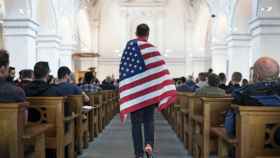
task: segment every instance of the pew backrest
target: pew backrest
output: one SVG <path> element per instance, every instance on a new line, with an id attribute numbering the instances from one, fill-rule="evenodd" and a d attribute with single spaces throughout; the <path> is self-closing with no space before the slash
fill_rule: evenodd
<path id="1" fill-rule="evenodd" d="M 237 123 L 236 125 L 237 137 L 239 144 L 237 149 L 238 157 L 245 158 L 251 158 L 259 156 L 280 156 L 280 145 L 275 142 L 276 131 L 280 129 L 280 107 L 271 107 L 249 106 L 240 106 L 232 105 L 237 111 L 237 120 L 236 118 Z"/>
<path id="2" fill-rule="evenodd" d="M 201 99 L 202 107 L 203 105 L 202 109 L 203 117 L 210 120 L 210 126 L 218 126 L 224 123 L 224 117 L 223 112 L 224 112 L 230 108 L 233 100 L 233 98 L 229 97 L 210 98 L 203 97 Z"/>
<path id="3" fill-rule="evenodd" d="M 65 116 L 64 115 L 65 99 L 67 98 L 63 97 L 31 97 L 27 99 L 30 104 L 29 107 L 29 112 L 31 111 L 36 112 L 38 116 L 40 116 L 41 117 L 37 120 L 33 121 L 29 121 L 30 124 L 40 124 L 45 123 L 52 124 L 55 126 L 50 131 L 46 133 L 46 136 L 50 136 L 53 137 L 55 136 L 57 132 L 63 132 L 65 131 L 60 131 L 58 130 L 64 129 Z"/>
<path id="4" fill-rule="evenodd" d="M 22 137 L 24 133 L 24 129 L 26 117 L 26 112 L 28 104 L 29 103 L 0 103 L 0 151 L 1 157 L 10 158 L 23 158 L 24 151 Z"/>

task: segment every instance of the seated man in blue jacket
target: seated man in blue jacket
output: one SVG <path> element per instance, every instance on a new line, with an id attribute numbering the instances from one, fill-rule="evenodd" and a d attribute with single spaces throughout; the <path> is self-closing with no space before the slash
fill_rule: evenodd
<path id="1" fill-rule="evenodd" d="M 256 61 L 253 67 L 253 80 L 252 78 L 253 84 L 248 85 L 237 90 L 233 91 L 232 96 L 234 97 L 234 101 L 236 104 L 243 105 L 261 105 L 257 100 L 252 97 L 255 96 L 269 96 L 278 95 L 280 94 L 279 87 L 279 83 L 277 79 L 279 75 L 279 64 L 274 59 L 266 57 L 263 57 Z"/>
<path id="2" fill-rule="evenodd" d="M 189 79 L 188 78 L 187 82 L 185 77 L 181 77 L 180 80 L 181 80 L 183 84 L 179 86 L 175 89 L 177 89 L 177 91 L 182 92 L 195 92 L 197 88 L 198 89 L 199 88 L 195 83 L 193 80 Z"/>
<path id="3" fill-rule="evenodd" d="M 269 97 L 278 96 L 280 95 L 279 86 L 279 81 L 277 81 L 279 74 L 279 64 L 274 59 L 266 57 L 263 57 L 256 61 L 253 67 L 253 84 L 248 85 L 239 89 L 233 91 L 234 102 L 237 104 L 241 105 L 254 106 L 272 106 L 268 104 L 273 104 L 280 107 L 280 102 L 276 100 L 272 99 L 271 98 L 269 102 L 256 98 L 259 97 Z M 275 140 L 277 144 L 280 144 L 280 128 L 278 128 L 275 135 Z"/>
<path id="4" fill-rule="evenodd" d="M 58 69 L 58 82 L 57 86 L 58 92 L 64 96 L 77 95 L 82 95 L 84 96 L 84 100 L 85 102 L 89 102 L 89 98 L 86 94 L 86 93 L 82 91 L 82 89 L 78 86 L 74 84 L 71 83 L 71 71 L 68 67 L 64 66 L 63 66 Z"/>

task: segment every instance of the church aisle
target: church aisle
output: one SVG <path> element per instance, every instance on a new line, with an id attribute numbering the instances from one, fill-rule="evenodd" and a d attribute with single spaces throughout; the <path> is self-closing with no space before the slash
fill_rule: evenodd
<path id="1" fill-rule="evenodd" d="M 130 130 L 130 119 L 128 119 L 124 127 L 121 125 L 120 121 L 119 116 L 116 116 L 105 130 L 102 135 L 99 136 L 94 142 L 90 144 L 89 148 L 83 152 L 83 154 L 78 158 L 134 158 L 133 154 L 133 150 L 132 141 Z M 183 145 L 177 137 L 167 122 L 160 113 L 156 113 L 155 118 L 155 125 L 156 133 L 155 140 L 156 146 L 155 150 L 156 154 L 156 158 L 189 158 L 188 154 Z"/>

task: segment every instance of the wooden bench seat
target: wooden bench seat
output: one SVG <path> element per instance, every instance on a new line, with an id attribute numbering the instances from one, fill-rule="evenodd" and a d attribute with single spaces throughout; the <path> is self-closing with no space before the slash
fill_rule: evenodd
<path id="1" fill-rule="evenodd" d="M 34 156 L 32 157 L 41 158 L 45 158 L 45 135 L 46 131 L 50 129 L 53 126 L 49 124 L 39 125 L 26 125 L 26 118 L 28 103 L 0 103 L 0 136 L 1 134 L 0 141 L 0 151 L 1 157 L 6 158 L 22 158 L 26 157 L 25 152 L 25 147 L 29 147 L 29 145 L 34 146 L 34 152 L 30 153 Z"/>
<path id="2" fill-rule="evenodd" d="M 274 107 L 252 106 L 244 106 L 232 105 L 232 108 L 237 112 L 236 119 L 236 138 L 230 138 L 227 134 L 225 128 L 219 127 L 211 128 L 211 132 L 218 137 L 218 157 L 228 157 L 228 149 L 235 147 L 235 154 L 237 158 L 261 158 L 261 157 L 265 158 L 280 157 L 280 146 L 276 144 L 275 139 L 276 129 L 280 128 L 280 107 Z"/>
<path id="3" fill-rule="evenodd" d="M 65 104 L 66 98 L 62 97 L 31 97 L 27 99 L 30 104 L 28 108 L 32 111 L 38 113 L 40 117 L 37 121 L 32 120 L 29 124 L 38 125 L 47 123 L 49 124 L 53 124 L 53 128 L 52 128 L 46 132 L 46 149 L 52 149 L 56 151 L 56 158 L 65 158 L 65 150 L 67 146 L 66 152 L 69 158 L 76 158 L 74 148 L 75 148 L 74 125 L 74 121 L 77 116 L 73 111 L 73 115 L 67 116 L 64 115 L 65 108 L 74 109 L 73 107 L 67 107 L 72 105 Z"/>
<path id="4" fill-rule="evenodd" d="M 230 137 L 227 133 L 225 128 L 223 127 L 212 127 L 211 130 L 211 132 L 215 134 L 217 136 L 224 141 L 225 141 L 230 144 L 235 145 L 237 145 L 238 141 L 236 138 L 230 138 Z"/>
<path id="5" fill-rule="evenodd" d="M 226 157 L 229 147 L 235 146 L 236 150 L 235 149 L 235 154 L 237 158 L 249 158 L 264 157 L 262 158 L 269 157 L 280 157 L 280 146 L 276 144 L 275 139 L 276 129 L 280 128 L 280 107 L 274 107 L 252 106 L 244 106 L 232 105 L 232 108 L 237 112 L 236 119 L 236 138 L 232 139 L 228 139 L 226 135 L 222 133 L 218 133 L 217 129 L 213 131 L 213 128 L 211 131 L 216 134 L 219 138 L 218 143 L 219 141 L 219 157 Z"/>
<path id="6" fill-rule="evenodd" d="M 40 125 L 26 125 L 24 131 L 24 135 L 21 137 L 25 140 L 28 141 L 28 140 L 40 135 L 46 131 L 54 127 L 53 126 L 52 124 L 42 124 Z"/>
<path id="7" fill-rule="evenodd" d="M 214 127 L 210 129 L 212 130 L 211 131 L 216 137 L 217 135 L 218 145 L 218 157 L 221 158 L 225 158 L 229 157 L 228 152 L 229 154 L 229 146 L 230 146 L 234 147 L 238 145 L 238 140 L 235 138 L 230 138 L 226 131 L 226 129 L 222 127 Z"/>
<path id="8" fill-rule="evenodd" d="M 29 153 L 28 154 L 29 156 L 26 157 L 44 158 L 45 158 L 46 153 L 45 152 L 46 148 L 45 135 L 46 131 L 54 127 L 50 124 L 42 124 L 40 125 L 29 125 L 25 126 L 24 133 L 23 137 L 22 137 L 24 145 L 28 146 L 30 145 L 34 145 L 34 154 L 32 154 L 33 156 L 29 155 Z"/>
<path id="9" fill-rule="evenodd" d="M 88 141 L 90 140 L 89 137 L 90 130 L 89 126 L 90 122 L 90 117 L 89 119 L 89 120 L 83 121 L 83 117 L 89 117 L 91 116 L 87 114 L 85 116 L 84 112 L 85 113 L 83 109 L 84 104 L 82 95 L 73 95 L 67 97 L 66 102 L 68 105 L 73 107 L 74 109 L 75 115 L 77 116 L 75 119 L 75 148 L 76 154 L 81 154 L 83 148 L 87 147 Z M 87 113 L 89 113 L 88 111 Z"/>
<path id="10" fill-rule="evenodd" d="M 93 126 L 92 124 L 94 130 L 93 135 L 89 136 L 92 137 L 96 137 L 101 133 L 102 129 L 102 117 L 101 119 L 102 115 L 101 113 L 102 111 L 102 93 L 100 92 L 96 92 L 98 93 L 90 93 L 86 94 L 88 95 L 90 99 L 91 105 L 93 108 L 93 114 L 92 118 L 93 122 Z"/>
<path id="11" fill-rule="evenodd" d="M 95 109 L 91 106 L 83 106 L 82 111 L 82 116 L 81 114 L 82 120 L 81 118 L 82 124 L 82 131 L 83 135 L 82 139 L 83 137 L 82 145 L 83 143 L 83 148 L 88 148 L 88 143 L 90 139 L 90 135 L 94 136 L 92 135 L 94 135 L 93 131 L 94 132 L 92 123 L 89 122 L 92 122 L 92 118 L 90 117 L 93 117 L 93 109 Z"/>
<path id="12" fill-rule="evenodd" d="M 229 97 L 225 97 L 211 98 L 201 97 L 198 101 L 196 97 L 192 104 L 192 111 L 190 115 L 191 117 L 192 133 L 193 143 L 192 141 L 193 147 L 192 146 L 193 152 L 193 154 L 194 158 L 208 158 L 211 152 L 217 152 L 217 148 L 218 148 L 216 144 L 215 139 L 212 138 L 211 131 L 211 127 L 219 127 L 219 125 L 223 123 L 224 119 L 220 114 L 230 107 L 233 99 Z"/>

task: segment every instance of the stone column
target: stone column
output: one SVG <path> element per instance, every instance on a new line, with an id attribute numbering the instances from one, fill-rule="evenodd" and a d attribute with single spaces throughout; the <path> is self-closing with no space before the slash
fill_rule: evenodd
<path id="1" fill-rule="evenodd" d="M 23 19 L 17 18 L 19 19 L 6 18 L 8 19 L 4 19 L 3 27 L 4 41 L 4 48 L 8 50 L 10 53 L 10 65 L 15 67 L 17 71 L 28 68 L 29 69 L 33 68 L 34 65 L 36 61 L 36 40 L 39 26 L 36 22 L 32 20 L 27 18 Z"/>
<path id="2" fill-rule="evenodd" d="M 75 45 L 69 45 L 63 44 L 62 46 L 61 44 L 61 49 L 59 57 L 59 66 L 65 66 L 69 67 L 73 72 L 74 70 L 74 63 L 71 61 L 73 61 L 72 56 L 73 53 L 75 53 L 76 49 Z"/>
<path id="3" fill-rule="evenodd" d="M 233 33 L 235 34 L 230 34 L 227 38 L 227 43 L 228 57 L 229 63 L 228 68 L 229 66 L 228 72 L 229 70 L 229 75 L 230 77 L 233 72 L 241 72 L 243 75 L 243 77 L 248 79 L 249 77 L 249 72 L 250 64 L 249 66 L 250 52 L 250 42 L 251 38 L 250 34 L 241 33 L 243 34 Z"/>
<path id="4" fill-rule="evenodd" d="M 222 72 L 227 74 L 227 49 L 226 44 L 222 43 L 213 43 L 211 47 L 211 66 L 215 73 L 217 73 L 217 74 Z"/>
<path id="5" fill-rule="evenodd" d="M 60 47 L 61 39 L 59 36 L 50 34 L 42 34 L 38 36 L 37 43 L 37 61 L 45 61 L 49 62 L 49 65 L 51 70 L 51 74 L 55 76 L 57 76 L 57 71 L 59 67 L 59 61 Z"/>
<path id="6" fill-rule="evenodd" d="M 280 62 L 280 17 L 256 17 L 250 21 L 250 31 L 252 35 L 251 45 L 252 49 L 252 53 L 251 64 L 255 62 L 258 58 L 264 56 L 268 56 L 273 58 Z"/>

